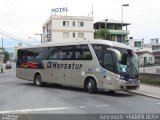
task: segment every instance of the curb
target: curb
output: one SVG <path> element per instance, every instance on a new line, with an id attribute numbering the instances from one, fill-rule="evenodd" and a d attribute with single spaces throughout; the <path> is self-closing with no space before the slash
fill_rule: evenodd
<path id="1" fill-rule="evenodd" d="M 136 94 L 144 96 L 153 98 L 158 99 L 160 99 L 160 96 L 157 96 L 149 94 L 139 92 L 127 91 L 130 93 Z"/>

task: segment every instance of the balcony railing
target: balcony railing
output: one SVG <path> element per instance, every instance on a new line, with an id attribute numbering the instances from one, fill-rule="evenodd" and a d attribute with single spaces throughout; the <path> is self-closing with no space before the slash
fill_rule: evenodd
<path id="1" fill-rule="evenodd" d="M 109 32 L 112 34 L 117 34 L 122 35 L 120 34 L 128 35 L 129 33 L 129 31 L 127 30 L 123 30 L 123 33 L 122 30 L 110 30 L 109 28 Z"/>
<path id="2" fill-rule="evenodd" d="M 160 49 L 152 49 L 153 52 L 160 52 Z"/>

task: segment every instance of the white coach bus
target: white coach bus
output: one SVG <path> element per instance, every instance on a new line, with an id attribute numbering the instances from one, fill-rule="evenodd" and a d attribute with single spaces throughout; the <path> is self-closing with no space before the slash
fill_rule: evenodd
<path id="1" fill-rule="evenodd" d="M 97 90 L 107 90 L 113 92 L 119 90 L 134 90 L 139 88 L 140 82 L 139 78 L 138 59 L 136 55 L 132 49 L 127 45 L 116 42 L 109 41 L 105 40 L 91 40 L 89 41 L 85 40 L 80 41 L 57 43 L 53 43 L 47 44 L 31 47 L 27 47 L 18 49 L 17 53 L 16 76 L 21 79 L 32 80 L 36 86 L 41 86 L 45 83 L 52 83 L 59 84 L 67 86 L 73 86 L 82 88 L 90 93 L 94 93 Z"/>

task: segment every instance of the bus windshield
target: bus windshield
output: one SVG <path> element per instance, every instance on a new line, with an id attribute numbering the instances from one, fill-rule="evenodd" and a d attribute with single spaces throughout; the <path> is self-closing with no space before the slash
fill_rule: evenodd
<path id="1" fill-rule="evenodd" d="M 121 62 L 120 60 L 118 66 L 117 64 L 118 71 L 121 76 L 125 76 L 134 77 L 139 75 L 138 62 L 138 60 L 135 53 L 131 50 L 123 49 L 121 47 L 121 50 L 119 48 L 120 53 L 121 51 L 122 56 Z"/>
<path id="2" fill-rule="evenodd" d="M 139 75 L 138 66 L 138 60 L 135 53 L 131 50 L 122 48 L 115 47 L 111 47 L 106 45 L 95 44 L 93 45 L 92 45 L 98 59 L 100 66 L 114 73 L 118 74 L 123 77 L 137 77 Z M 116 56 L 116 53 L 106 48 L 112 48 L 119 51 L 121 54 L 121 60 L 118 60 Z"/>

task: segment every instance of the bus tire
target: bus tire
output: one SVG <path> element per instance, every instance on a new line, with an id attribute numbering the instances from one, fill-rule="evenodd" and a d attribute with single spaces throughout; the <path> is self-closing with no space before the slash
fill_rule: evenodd
<path id="1" fill-rule="evenodd" d="M 94 79 L 90 78 L 87 83 L 86 85 L 87 91 L 91 94 L 95 93 L 96 89 L 96 83 Z"/>
<path id="2" fill-rule="evenodd" d="M 37 74 L 34 79 L 34 85 L 38 87 L 42 87 L 43 85 L 42 78 L 40 74 Z"/>
<path id="3" fill-rule="evenodd" d="M 108 94 L 115 94 L 115 92 L 116 91 L 112 90 L 107 91 L 110 93 Z"/>

